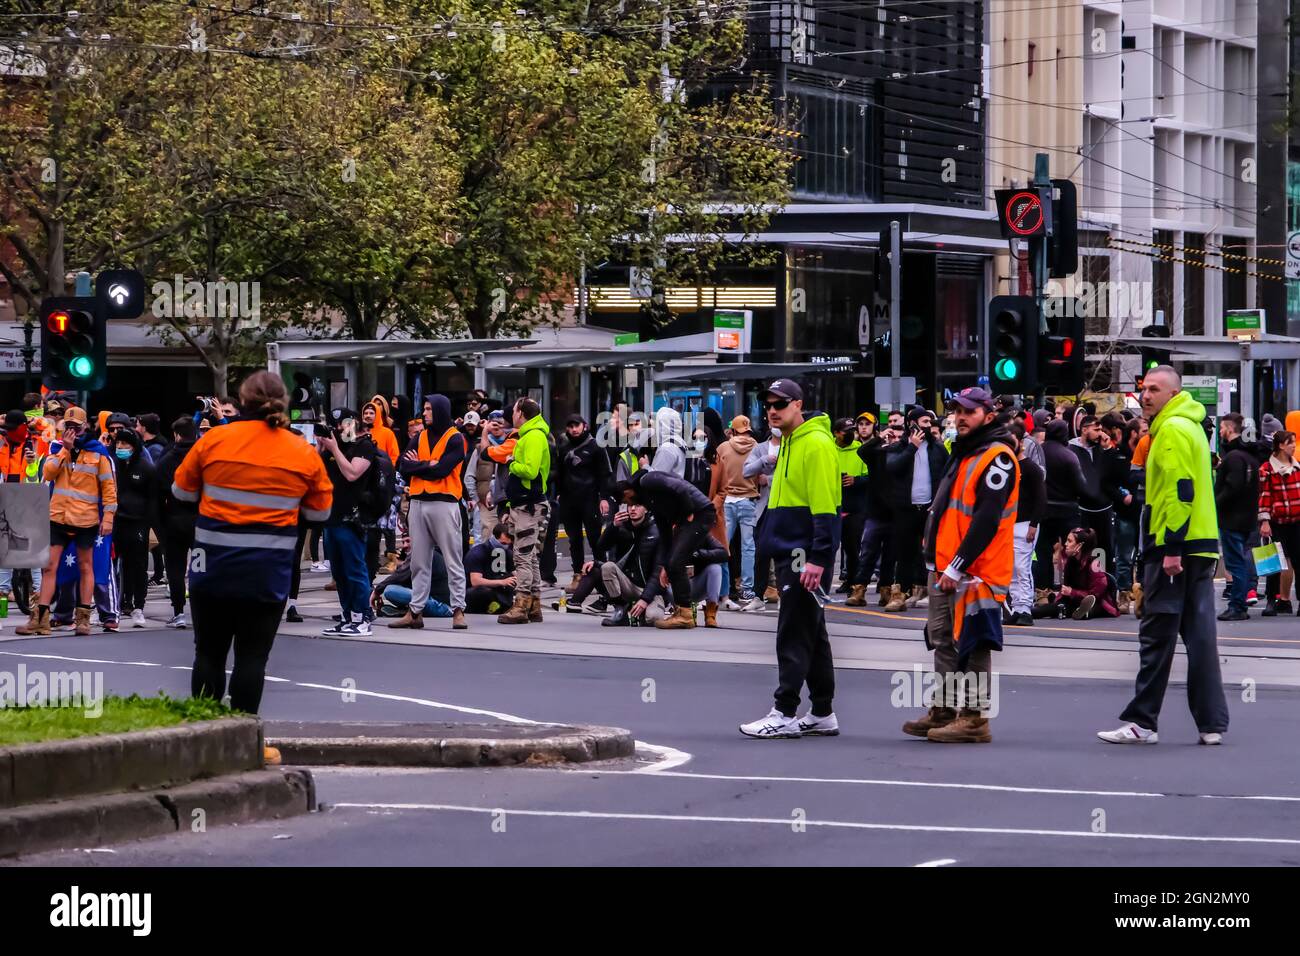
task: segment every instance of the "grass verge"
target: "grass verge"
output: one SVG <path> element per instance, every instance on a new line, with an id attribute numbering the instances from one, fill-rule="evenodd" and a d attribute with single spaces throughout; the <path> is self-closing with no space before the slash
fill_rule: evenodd
<path id="1" fill-rule="evenodd" d="M 181 723 L 216 719 L 237 713 L 219 702 L 204 698 L 175 699 L 164 694 L 157 697 L 142 697 L 135 695 L 125 697 L 107 696 L 102 701 L 102 711 L 96 716 L 86 714 L 89 708 L 64 706 L 58 707 L 0 707 L 0 746 L 9 746 L 94 735 L 114 734 L 173 726 Z M 98 703 L 91 713 L 101 710 Z"/>

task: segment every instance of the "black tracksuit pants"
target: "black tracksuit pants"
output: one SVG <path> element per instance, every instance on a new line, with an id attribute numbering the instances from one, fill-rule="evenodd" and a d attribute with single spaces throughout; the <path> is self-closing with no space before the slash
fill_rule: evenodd
<path id="1" fill-rule="evenodd" d="M 602 529 L 602 520 L 599 511 L 599 496 L 594 492 L 586 496 L 575 494 L 562 494 L 560 500 L 560 518 L 568 539 L 573 575 L 579 575 L 586 559 L 583 538 L 584 529 L 592 551 L 593 560 L 603 562 L 606 556 L 597 547 Z"/>
<path id="2" fill-rule="evenodd" d="M 867 516 L 866 511 L 841 514 L 841 549 L 842 567 L 841 580 L 846 584 L 857 581 L 858 562 L 862 538 Z"/>
<path id="3" fill-rule="evenodd" d="M 225 693 L 226 683 L 225 664 L 233 642 L 234 663 L 230 679 L 230 703 L 234 709 L 254 715 L 259 710 L 268 658 L 286 602 L 260 602 L 236 601 L 191 595 L 196 654 L 192 675 L 192 695 L 220 700 Z"/>
<path id="4" fill-rule="evenodd" d="M 674 605 L 689 608 L 691 604 L 691 588 L 688 568 L 692 565 L 694 553 L 705 546 L 716 519 L 716 511 L 711 507 L 694 515 L 694 520 L 681 522 L 674 527 L 665 563 L 668 579 L 673 592 Z"/>
<path id="5" fill-rule="evenodd" d="M 164 529 L 164 552 L 166 564 L 166 574 L 170 599 L 174 615 L 178 615 L 184 612 L 186 600 L 187 570 L 194 539 L 194 524 L 168 523 Z"/>
<path id="6" fill-rule="evenodd" d="M 924 530 L 929 506 L 909 504 L 894 510 L 892 535 L 896 562 L 894 581 L 906 595 L 915 587 L 920 586 L 924 580 L 924 568 L 922 559 Z"/>
<path id="7" fill-rule="evenodd" d="M 1035 558 L 1033 568 L 1035 587 L 1039 589 L 1054 589 L 1055 570 L 1053 564 L 1053 546 L 1058 541 L 1063 542 L 1070 531 L 1079 524 L 1078 511 L 1064 515 L 1052 516 L 1045 516 L 1040 523 L 1039 532 L 1035 541 Z"/>
<path id="8" fill-rule="evenodd" d="M 1158 718 L 1167 687 L 1179 635 L 1183 639 L 1188 661 L 1187 692 L 1190 708 L 1199 733 L 1222 732 L 1228 729 L 1229 718 L 1217 650 L 1214 589 L 1213 577 L 1218 561 L 1209 558 L 1183 557 L 1183 572 L 1170 578 L 1162 568 L 1163 556 L 1156 555 L 1145 559 L 1142 567 L 1143 607 L 1139 630 L 1140 665 L 1133 698 L 1119 718 L 1131 722 L 1150 730 L 1158 730 Z"/>
<path id="9" fill-rule="evenodd" d="M 831 714 L 835 687 L 833 661 L 824 611 L 812 594 L 800 583 L 799 575 L 787 560 L 776 562 L 777 586 L 780 596 L 776 644 L 778 663 L 778 687 L 775 694 L 775 708 L 788 717 L 796 715 L 803 687 L 807 683 L 813 716 L 822 717 Z M 823 578 L 823 588 L 829 583 L 829 568 Z"/>
<path id="10" fill-rule="evenodd" d="M 129 615 L 134 609 L 143 611 L 147 597 L 149 573 L 149 548 L 148 544 L 149 526 L 147 521 L 118 517 L 113 528 L 113 547 L 121 562 L 121 610 L 123 615 Z"/>

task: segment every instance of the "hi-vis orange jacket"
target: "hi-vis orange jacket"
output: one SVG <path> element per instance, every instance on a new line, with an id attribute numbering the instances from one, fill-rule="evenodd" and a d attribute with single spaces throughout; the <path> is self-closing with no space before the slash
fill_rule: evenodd
<path id="1" fill-rule="evenodd" d="M 286 600 L 297 555 L 297 523 L 326 521 L 331 510 L 333 490 L 320 455 L 293 430 L 274 428 L 262 421 L 237 421 L 209 431 L 191 449 L 175 473 L 171 492 L 175 499 L 200 503 L 189 570 L 191 594 L 273 603 Z"/>
<path id="2" fill-rule="evenodd" d="M 50 505 L 50 521 L 78 528 L 97 527 L 101 525 L 101 504 L 103 513 L 102 523 L 111 529 L 117 508 L 117 498 L 114 472 L 108 456 L 88 448 L 77 450 L 61 447 L 57 454 L 47 456 L 43 471 L 44 480 L 53 483 Z"/>

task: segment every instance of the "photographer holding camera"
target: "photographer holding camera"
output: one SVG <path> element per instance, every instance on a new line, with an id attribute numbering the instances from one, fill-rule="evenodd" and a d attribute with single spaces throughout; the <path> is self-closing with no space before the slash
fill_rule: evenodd
<path id="1" fill-rule="evenodd" d="M 334 408 L 329 417 L 330 425 L 315 424 L 316 442 L 334 490 L 331 512 L 325 523 L 324 538 L 325 553 L 335 582 L 342 613 L 341 620 L 322 631 L 326 635 L 369 635 L 374 614 L 369 601 L 371 581 L 366 560 L 366 527 L 361 515 L 362 497 L 366 489 L 368 473 L 374 465 L 378 452 L 370 437 L 359 433 L 359 415 L 351 409 Z"/>
<path id="2" fill-rule="evenodd" d="M 934 490 L 943 474 L 949 456 L 944 444 L 932 431 L 935 416 L 929 411 L 918 406 L 907 411 L 902 440 L 886 448 L 884 459 L 893 525 L 892 530 L 896 568 L 889 602 L 883 607 L 886 612 L 901 612 L 916 605 L 925 595 L 920 545 Z M 890 429 L 894 429 L 894 413 L 890 414 Z"/>

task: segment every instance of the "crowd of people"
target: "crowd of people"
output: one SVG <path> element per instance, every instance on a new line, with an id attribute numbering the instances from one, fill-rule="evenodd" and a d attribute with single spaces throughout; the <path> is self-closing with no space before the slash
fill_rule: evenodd
<path id="1" fill-rule="evenodd" d="M 238 398 L 201 398 L 199 410 L 163 427 L 157 415 L 101 411 L 94 420 L 66 394 L 30 395 L 4 418 L 0 471 L 6 481 L 49 484 L 52 553 L 45 569 L 32 571 L 30 619 L 17 633 L 38 636 L 69 625 L 79 634 L 144 625 L 149 583 L 167 584 L 172 627 L 187 627 L 187 601 L 197 635 L 196 689 L 224 689 L 224 654 L 245 649 L 230 690 L 255 711 L 266 657 L 280 619 L 302 622 L 297 605 L 306 550 L 312 571 L 327 571 L 340 608 L 325 635 L 365 636 L 381 615 L 395 628 L 423 629 L 426 618 L 447 618 L 459 630 L 477 613 L 511 626 L 543 621 L 543 588 L 557 587 L 557 530 L 564 529 L 572 573 L 551 609 L 602 615 L 604 625 L 686 629 L 719 626 L 718 612 L 777 613 L 780 689 L 771 715 L 741 730 L 756 737 L 836 733 L 831 662 L 823 609 L 836 589 L 850 608 L 866 605 L 870 584 L 884 613 L 929 608 L 937 669 L 987 668 L 987 646 L 1000 646 L 1001 627 L 1055 617 L 1083 619 L 1138 613 L 1150 587 L 1139 571 L 1154 538 L 1141 516 L 1166 518 L 1148 486 L 1153 416 L 1125 408 L 1103 412 L 1088 403 L 1033 408 L 967 388 L 941 412 L 921 407 L 835 419 L 805 407 L 801 386 L 781 378 L 762 391 L 762 417 L 735 416 L 727 423 L 710 407 L 689 422 L 672 406 L 648 416 L 619 406 L 593 427 L 574 413 L 556 435 L 531 397 L 500 404 L 479 390 L 457 404 L 441 393 L 424 396 L 417 416 L 403 416 L 404 398 L 375 396 L 360 409 L 295 410 L 279 378 L 263 371 L 244 381 Z M 1295 434 L 1267 415 L 1257 441 L 1239 414 L 1220 416 L 1212 495 L 1195 498 L 1182 525 L 1170 526 L 1168 542 L 1223 556 L 1229 577 L 1223 621 L 1242 620 L 1262 590 L 1266 616 L 1290 612 L 1294 562 L 1300 555 L 1300 483 Z M 988 728 L 940 712 L 909 730 L 983 740 Z M 1258 583 L 1251 551 L 1274 541 L 1288 566 Z M 1175 413 L 1207 431 L 1215 427 L 1201 406 L 1176 389 Z M 1187 455 L 1184 472 L 1199 466 L 1199 448 L 1179 445 L 1165 455 Z M 807 717 L 793 716 L 804 683 L 814 703 Z M 1157 493 L 1180 503 L 1192 491 L 1181 482 Z M 1192 541 L 1207 526 L 1212 543 Z"/>

